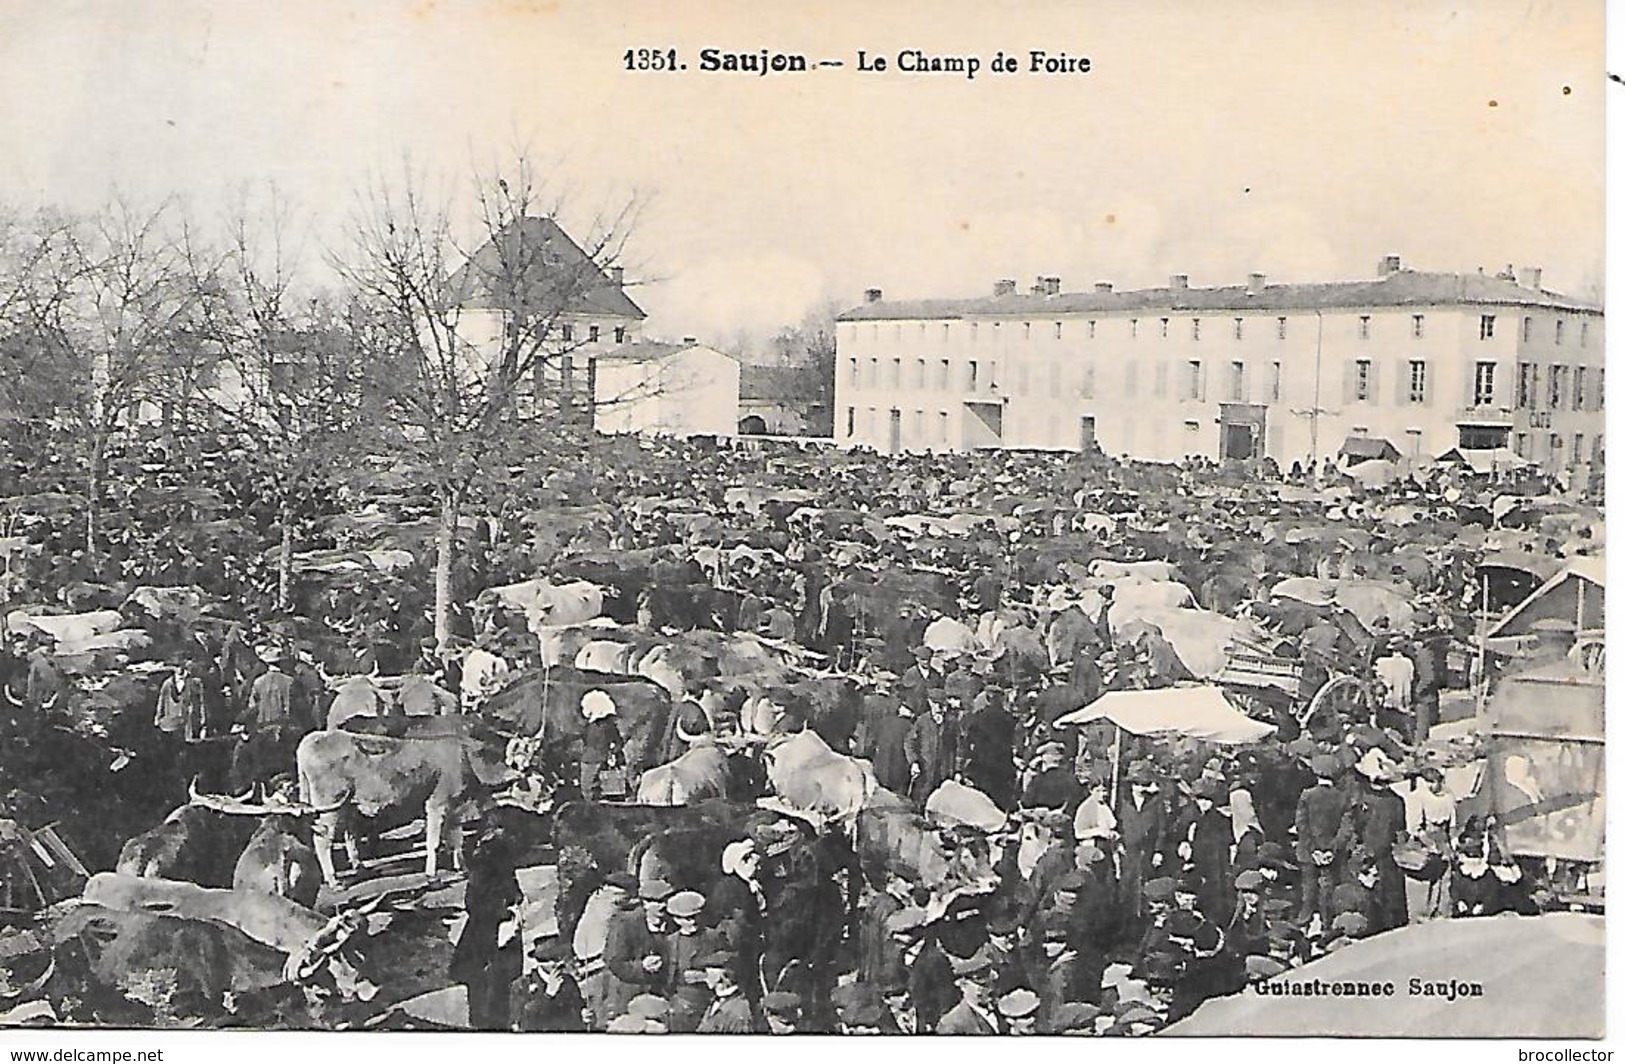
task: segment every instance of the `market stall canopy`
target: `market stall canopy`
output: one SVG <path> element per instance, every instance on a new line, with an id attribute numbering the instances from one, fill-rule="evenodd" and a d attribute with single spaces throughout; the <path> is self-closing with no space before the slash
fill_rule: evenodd
<path id="1" fill-rule="evenodd" d="M 1348 436 L 1339 451 L 1339 456 L 1347 459 L 1347 466 L 1352 468 L 1370 461 L 1396 462 L 1402 457 L 1399 451 L 1387 438 L 1360 436 Z"/>
<path id="2" fill-rule="evenodd" d="M 1476 474 L 1482 475 L 1528 468 L 1532 463 L 1522 458 L 1507 447 L 1479 450 L 1464 450 L 1456 447 L 1440 455 L 1437 460 L 1440 464 L 1454 464 L 1464 466 Z"/>
<path id="3" fill-rule="evenodd" d="M 1546 620 L 1568 621 L 1578 631 L 1602 630 L 1604 624 L 1605 576 L 1604 559 L 1595 557 L 1582 557 L 1571 560 L 1562 570 L 1551 577 L 1486 633 L 1486 639 L 1534 634 L 1534 624 Z"/>
<path id="4" fill-rule="evenodd" d="M 1275 733 L 1275 726 L 1256 721 L 1235 708 L 1220 688 L 1211 686 L 1188 686 L 1142 690 L 1109 692 L 1087 706 L 1058 718 L 1055 723 L 1060 726 L 1083 725 L 1103 718 L 1137 735 L 1175 735 L 1224 744 L 1239 744 L 1259 741 Z"/>
<path id="5" fill-rule="evenodd" d="M 1604 1030 L 1604 918 L 1578 913 L 1551 913 L 1535 917 L 1496 916 L 1429 921 L 1366 938 L 1240 993 L 1208 1001 L 1191 1016 L 1161 1031 L 1167 1036 L 1364 1037 L 1601 1038 Z M 1394 983 L 1394 995 L 1294 995 L 1290 989 L 1319 985 Z"/>

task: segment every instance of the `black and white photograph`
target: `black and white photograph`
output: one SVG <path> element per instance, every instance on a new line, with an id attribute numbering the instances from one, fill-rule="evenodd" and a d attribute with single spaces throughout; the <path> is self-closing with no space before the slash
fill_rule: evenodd
<path id="1" fill-rule="evenodd" d="M 319 1053 L 432 1053 L 457 1031 L 492 1051 L 638 1052 L 604 1035 L 1040 1036 L 1039 1052 L 1077 1052 L 1060 1038 L 1568 1039 L 1584 1053 L 1605 1031 L 1605 99 L 1613 94 L 1600 0 L 714 2 L 454 0 L 0 0 L 0 930 L 0 1043 L 116 1054 L 11 1059 L 162 1061 L 161 1046 L 247 1054 L 270 1033 L 335 1032 Z"/>

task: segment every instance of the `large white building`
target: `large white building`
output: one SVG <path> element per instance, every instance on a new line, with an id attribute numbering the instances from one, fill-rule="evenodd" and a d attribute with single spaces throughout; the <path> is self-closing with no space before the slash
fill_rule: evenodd
<path id="1" fill-rule="evenodd" d="M 1398 256 L 1387 256 L 1374 280 L 1276 285 L 1255 273 L 1242 285 L 1198 289 L 1176 274 L 1166 287 L 1120 292 L 1104 281 L 1085 292 L 1062 293 L 1059 278 L 1043 278 L 1026 294 L 1002 280 L 988 297 L 898 302 L 870 289 L 863 304 L 840 316 L 837 327 L 835 441 L 887 451 L 993 448 L 1076 450 L 1096 445 L 1111 454 L 1165 462 L 1198 455 L 1221 460 L 1269 455 L 1282 464 L 1337 454 L 1351 436 L 1388 441 L 1405 460 L 1429 460 L 1450 450 L 1506 447 L 1554 472 L 1590 462 L 1604 449 L 1602 309 L 1541 288 L 1538 268 L 1492 275 L 1423 273 L 1402 267 Z"/>

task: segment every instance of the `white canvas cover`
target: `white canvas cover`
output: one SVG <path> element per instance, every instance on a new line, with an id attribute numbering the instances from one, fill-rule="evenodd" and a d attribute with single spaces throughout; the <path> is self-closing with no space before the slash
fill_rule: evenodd
<path id="1" fill-rule="evenodd" d="M 1089 705 L 1059 718 L 1056 723 L 1064 726 L 1079 725 L 1106 718 L 1126 731 L 1141 735 L 1175 735 L 1224 744 L 1236 744 L 1260 741 L 1275 732 L 1275 726 L 1256 721 L 1237 710 L 1217 686 L 1186 686 L 1137 691 L 1116 691 L 1107 693 Z"/>

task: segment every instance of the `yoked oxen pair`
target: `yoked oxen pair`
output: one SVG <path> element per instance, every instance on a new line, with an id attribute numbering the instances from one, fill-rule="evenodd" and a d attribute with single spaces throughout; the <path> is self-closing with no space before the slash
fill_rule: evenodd
<path id="1" fill-rule="evenodd" d="M 246 796 L 239 798 L 199 794 L 194 781 L 189 790 L 189 802 L 173 811 L 160 825 L 126 842 L 115 867 L 118 872 L 133 877 L 191 882 L 200 886 L 258 890 L 309 905 L 314 904 L 320 884 L 316 855 L 306 840 L 310 830 L 300 821 L 321 812 L 278 797 L 252 805 Z"/>

